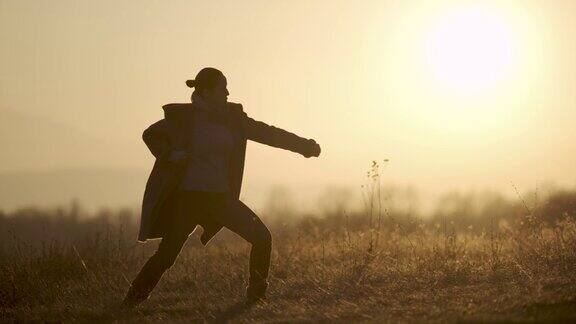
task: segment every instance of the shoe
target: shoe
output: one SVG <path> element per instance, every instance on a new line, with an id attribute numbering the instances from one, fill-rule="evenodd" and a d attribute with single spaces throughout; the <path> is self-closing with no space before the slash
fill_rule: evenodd
<path id="1" fill-rule="evenodd" d="M 123 308 L 133 308 L 139 305 L 143 302 L 149 298 L 149 293 L 146 293 L 134 288 L 134 286 L 131 286 L 124 299 L 121 304 L 122 309 Z"/>
<path id="2" fill-rule="evenodd" d="M 246 298 L 248 302 L 256 302 L 261 300 L 265 298 L 266 292 L 267 286 L 268 288 L 268 283 L 266 282 L 261 282 L 263 283 L 252 284 L 254 283 L 249 284 L 249 285 L 246 290 Z"/>

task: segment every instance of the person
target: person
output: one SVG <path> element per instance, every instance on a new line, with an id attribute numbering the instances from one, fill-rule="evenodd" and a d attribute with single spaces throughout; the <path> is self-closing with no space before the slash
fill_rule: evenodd
<path id="1" fill-rule="evenodd" d="M 143 199 L 138 242 L 145 242 L 150 239 L 162 239 L 157 250 L 146 262 L 131 284 L 121 305 L 131 308 L 146 300 L 163 275 L 174 263 L 188 237 L 199 224 L 203 229 L 200 240 L 203 245 L 207 244 L 221 228 L 225 227 L 234 232 L 251 244 L 248 285 L 246 289 L 247 301 L 256 301 L 264 298 L 266 293 L 272 243 L 271 235 L 267 227 L 255 213 L 239 199 L 242 181 L 247 139 L 274 147 L 296 152 L 307 158 L 319 156 L 321 149 L 315 140 L 301 137 L 277 127 L 253 119 L 245 113 L 241 104 L 228 102 L 227 78 L 217 69 L 208 67 L 200 70 L 194 80 L 186 80 L 187 87 L 194 88 L 190 103 L 172 103 L 163 106 L 164 118 L 149 126 L 142 134 L 143 140 L 155 158 L 155 162 L 147 182 Z"/>

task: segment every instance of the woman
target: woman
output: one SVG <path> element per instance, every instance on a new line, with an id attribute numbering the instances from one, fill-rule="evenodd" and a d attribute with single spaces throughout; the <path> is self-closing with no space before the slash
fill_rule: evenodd
<path id="1" fill-rule="evenodd" d="M 267 279 L 270 262 L 271 238 L 269 230 L 255 213 L 239 200 L 245 158 L 246 142 L 250 140 L 299 153 L 306 157 L 319 156 L 321 147 L 313 140 L 300 137 L 294 134 L 248 117 L 240 104 L 227 102 L 228 93 L 226 78 L 218 69 L 204 67 L 193 80 L 188 80 L 185 84 L 194 89 L 192 103 L 163 105 L 164 118 L 148 127 L 143 133 L 144 141 L 156 159 L 147 183 L 144 195 L 138 240 L 144 242 L 149 239 L 162 238 L 157 251 L 145 264 L 133 282 L 123 302 L 124 306 L 134 306 L 146 300 L 166 270 L 172 266 L 188 236 L 200 224 L 203 228 L 201 241 L 205 246 L 222 227 L 226 227 L 251 243 L 249 281 L 247 289 L 247 300 L 254 301 L 264 298 L 268 284 Z"/>

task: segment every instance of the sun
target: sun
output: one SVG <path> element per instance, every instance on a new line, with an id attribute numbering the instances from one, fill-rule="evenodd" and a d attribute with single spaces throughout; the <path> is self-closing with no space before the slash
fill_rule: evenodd
<path id="1" fill-rule="evenodd" d="M 401 8 L 407 14 L 390 25 L 395 27 L 378 34 L 376 39 L 385 39 L 370 57 L 373 62 L 380 62 L 381 66 L 371 78 L 375 91 L 379 95 L 385 94 L 395 113 L 412 132 L 451 136 L 458 133 L 459 138 L 451 137 L 450 141 L 471 143 L 485 139 L 487 134 L 493 135 L 510 133 L 520 120 L 526 105 L 532 104 L 529 95 L 533 92 L 544 67 L 544 30 L 538 19 L 520 4 L 491 0 L 476 2 L 453 0 L 406 2 Z"/>
<path id="2" fill-rule="evenodd" d="M 463 94 L 482 93 L 491 88 L 497 87 L 499 82 L 506 77 L 513 62 L 513 40 L 510 29 L 504 18 L 486 8 L 475 6 L 453 8 L 445 11 L 432 21 L 428 28 L 424 51 L 427 68 L 431 77 L 436 85 L 451 91 Z"/>

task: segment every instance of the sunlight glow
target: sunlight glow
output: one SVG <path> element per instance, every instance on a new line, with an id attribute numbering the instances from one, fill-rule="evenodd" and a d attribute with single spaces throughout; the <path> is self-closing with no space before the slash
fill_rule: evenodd
<path id="1" fill-rule="evenodd" d="M 499 1 L 467 2 L 447 0 L 445 1 L 418 3 L 407 2 L 399 9 L 408 14 L 395 24 L 394 33 L 386 29 L 374 39 L 385 39 L 378 46 L 370 59 L 381 64 L 378 75 L 373 75 L 374 93 L 388 93 L 390 106 L 394 108 L 394 119 L 403 121 L 402 129 L 417 133 L 444 134 L 450 141 L 468 144 L 482 142 L 488 136 L 503 136 L 511 133 L 528 117 L 527 113 L 533 104 L 531 95 L 542 76 L 544 58 L 547 48 L 543 46 L 545 31 L 537 18 L 526 8 L 516 3 L 504 3 Z"/>
<path id="2" fill-rule="evenodd" d="M 483 92 L 497 86 L 498 81 L 505 77 L 513 60 L 512 37 L 509 27 L 504 19 L 482 7 L 469 6 L 449 9 L 433 23 L 429 31 L 426 44 L 426 52 L 428 67 L 434 80 L 439 83 L 438 86 L 447 87 L 451 90 L 466 94 Z"/>

